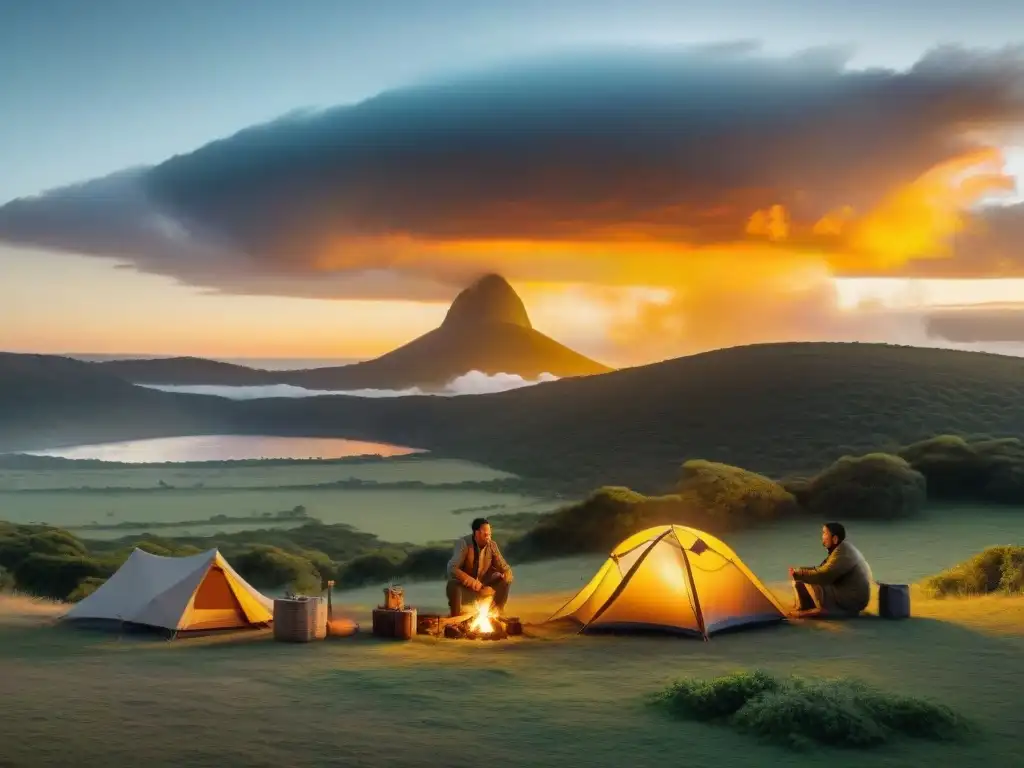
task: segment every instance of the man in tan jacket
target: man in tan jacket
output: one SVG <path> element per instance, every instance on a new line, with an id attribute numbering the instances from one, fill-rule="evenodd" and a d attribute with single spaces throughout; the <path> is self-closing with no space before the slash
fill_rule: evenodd
<path id="1" fill-rule="evenodd" d="M 461 616 L 463 602 L 474 602 L 482 597 L 491 596 L 495 607 L 502 612 L 507 601 L 513 577 L 512 570 L 503 557 L 497 544 L 491 537 L 491 525 L 485 518 L 477 518 L 471 523 L 472 533 L 456 540 L 452 557 L 446 566 L 448 580 L 446 589 L 451 616 Z"/>
<path id="2" fill-rule="evenodd" d="M 870 599 L 872 575 L 869 565 L 859 550 L 846 540 L 845 527 L 838 523 L 826 523 L 822 529 L 822 544 L 828 551 L 828 555 L 818 567 L 789 568 L 797 600 L 797 616 L 843 617 L 855 616 L 867 607 Z"/>

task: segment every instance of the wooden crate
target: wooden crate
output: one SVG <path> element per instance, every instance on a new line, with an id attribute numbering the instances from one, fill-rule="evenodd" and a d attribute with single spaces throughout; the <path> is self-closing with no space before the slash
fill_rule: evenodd
<path id="1" fill-rule="evenodd" d="M 376 637 L 405 640 L 411 639 L 417 633 L 417 609 L 408 607 L 401 610 L 390 610 L 382 608 L 374 609 L 372 613 L 372 634 Z"/>

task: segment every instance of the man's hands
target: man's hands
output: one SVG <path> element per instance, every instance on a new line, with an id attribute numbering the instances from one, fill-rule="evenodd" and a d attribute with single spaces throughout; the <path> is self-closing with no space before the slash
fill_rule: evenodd
<path id="1" fill-rule="evenodd" d="M 469 586 L 473 591 L 482 595 L 483 596 L 492 596 L 496 593 L 492 587 L 485 585 L 478 579 L 473 579 Z"/>
<path id="2" fill-rule="evenodd" d="M 788 573 L 789 577 L 791 580 L 795 580 L 794 571 L 795 570 L 792 566 L 788 568 Z"/>

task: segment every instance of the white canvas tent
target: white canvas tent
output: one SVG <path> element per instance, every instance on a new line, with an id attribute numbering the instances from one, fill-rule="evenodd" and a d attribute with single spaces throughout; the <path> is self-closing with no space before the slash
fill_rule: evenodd
<path id="1" fill-rule="evenodd" d="M 675 524 L 646 529 L 628 538 L 615 548 L 593 579 L 549 620 L 572 619 L 582 625 L 581 631 L 657 629 L 707 637 L 716 632 L 741 626 L 784 620 L 785 612 L 774 596 L 721 540 L 697 530 Z"/>
<path id="2" fill-rule="evenodd" d="M 141 625 L 179 632 L 187 631 L 238 628 L 269 623 L 273 617 L 273 602 L 247 583 L 228 563 L 216 549 L 185 557 L 167 557 L 155 555 L 136 548 L 122 566 L 92 594 L 75 605 L 63 618 L 67 620 L 113 621 Z"/>

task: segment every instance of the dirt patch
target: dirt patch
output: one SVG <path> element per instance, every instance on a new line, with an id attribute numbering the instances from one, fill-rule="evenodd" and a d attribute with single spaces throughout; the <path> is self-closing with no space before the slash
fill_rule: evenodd
<path id="1" fill-rule="evenodd" d="M 19 595 L 5 595 L 0 595 L 0 626 L 22 626 L 43 625 L 52 622 L 67 610 L 67 605 L 49 600 L 35 598 Z"/>

